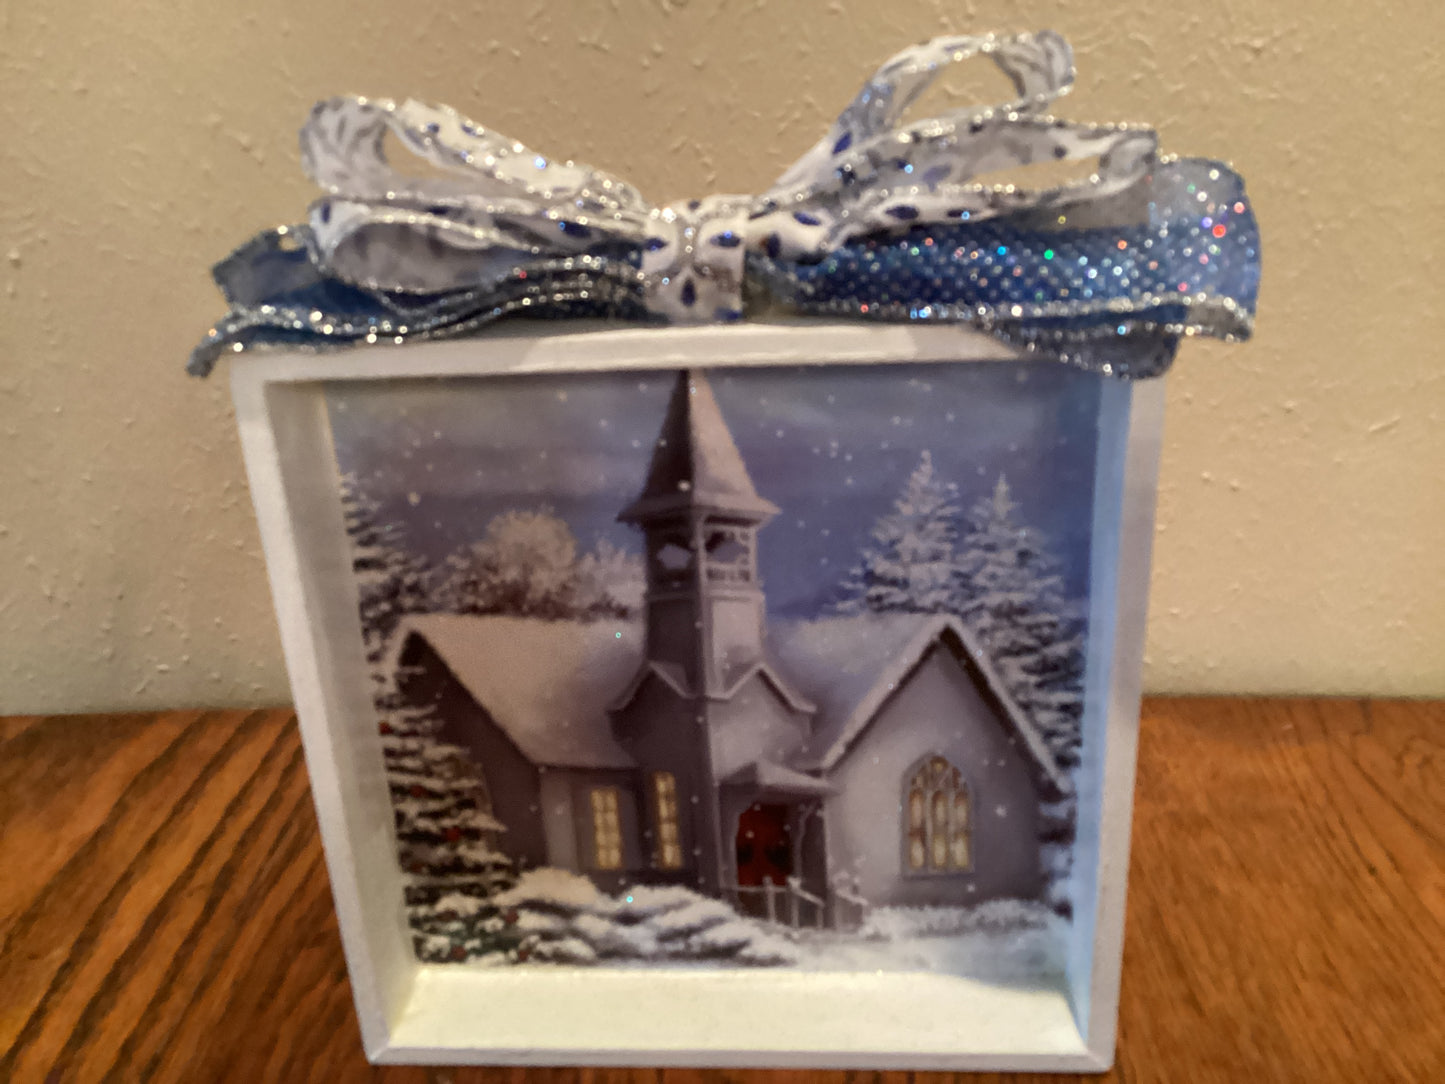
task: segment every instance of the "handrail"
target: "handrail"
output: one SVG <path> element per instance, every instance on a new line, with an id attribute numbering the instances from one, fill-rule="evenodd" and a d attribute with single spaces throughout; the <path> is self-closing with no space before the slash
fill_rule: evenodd
<path id="1" fill-rule="evenodd" d="M 840 872 L 833 880 L 833 895 L 839 902 L 851 905 L 857 909 L 859 926 L 863 924 L 872 906 L 868 900 L 861 895 L 861 886 L 857 877 Z"/>
<path id="2" fill-rule="evenodd" d="M 827 904 L 825 900 L 803 889 L 800 878 L 790 876 L 785 883 L 780 884 L 767 879 L 758 885 L 724 884 L 723 889 L 733 895 L 736 903 L 740 906 L 744 896 L 761 896 L 767 921 L 777 923 L 784 920 L 780 913 L 779 900 L 780 896 L 787 907 L 786 921 L 792 928 L 802 928 L 801 902 L 814 907 L 814 925 L 820 929 L 825 926 Z"/>
<path id="3" fill-rule="evenodd" d="M 801 878 L 790 876 L 787 880 L 787 885 L 792 892 L 804 900 L 821 908 L 826 905 L 823 899 L 808 892 L 802 888 Z"/>

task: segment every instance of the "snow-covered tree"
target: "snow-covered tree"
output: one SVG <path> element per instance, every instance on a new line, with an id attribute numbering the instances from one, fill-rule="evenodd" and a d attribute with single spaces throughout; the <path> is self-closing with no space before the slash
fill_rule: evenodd
<path id="1" fill-rule="evenodd" d="M 1040 533 L 1022 524 L 1005 478 L 1000 475 L 992 493 L 969 508 L 957 562 L 958 611 L 979 637 L 1016 702 L 1029 714 L 1060 766 L 1070 773 L 1080 759 L 1086 629 L 1080 609 L 1066 595 L 1057 564 Z M 1072 910 L 1069 891 L 1078 804 L 1071 793 L 1041 808 L 1041 852 L 1046 878 L 1046 900 L 1062 914 Z"/>
<path id="2" fill-rule="evenodd" d="M 537 510 L 512 510 L 493 517 L 479 541 L 447 558 L 440 595 L 446 609 L 464 613 L 504 613 L 553 619 L 572 616 L 578 544 L 566 522 L 545 508 Z"/>
<path id="3" fill-rule="evenodd" d="M 427 567 L 424 561 L 408 552 L 403 531 L 399 525 L 382 522 L 378 503 L 362 490 L 354 473 L 341 478 L 341 496 L 345 528 L 351 544 L 352 562 L 359 593 L 359 605 L 367 658 L 374 663 L 379 659 L 387 639 L 403 615 L 427 608 Z"/>
<path id="4" fill-rule="evenodd" d="M 481 540 L 447 557 L 438 596 L 440 608 L 459 613 L 504 614 L 552 619 L 581 619 L 629 616 L 640 608 L 644 576 L 640 559 L 601 540 L 593 552 L 578 557 L 578 543 L 567 523 L 546 507 L 536 510 L 510 510 L 491 519 Z"/>
<path id="5" fill-rule="evenodd" d="M 407 909 L 419 958 L 434 962 L 469 959 L 505 950 L 510 944 L 493 897 L 515 881 L 511 862 L 496 848 L 503 827 L 490 815 L 490 804 L 483 777 L 467 751 L 440 738 L 441 722 L 432 706 L 413 704 L 394 683 L 378 676 L 378 708 L 386 774 L 392 800 L 400 866 L 404 872 Z"/>
<path id="6" fill-rule="evenodd" d="M 1005 478 L 1000 476 L 991 494 L 970 507 L 955 563 L 956 610 L 977 634 L 1013 696 L 1038 727 L 1061 766 L 1071 770 L 1079 761 L 1085 652 L 1085 623 L 1077 605 L 1067 598 L 1059 568 L 1040 532 L 1019 522 L 1018 511 Z"/>
<path id="7" fill-rule="evenodd" d="M 641 613 L 645 592 L 645 569 L 640 556 L 621 549 L 602 538 L 591 552 L 584 554 L 577 564 L 575 602 L 577 611 L 584 615 L 631 617 Z"/>
<path id="8" fill-rule="evenodd" d="M 1045 881 L 1043 900 L 1052 910 L 1067 917 L 1072 915 L 1073 906 L 1071 881 L 1077 818 L 1077 799 L 1075 794 L 1069 792 L 1057 800 L 1043 803 L 1040 809 L 1040 830 L 1041 860 Z"/>
<path id="9" fill-rule="evenodd" d="M 1084 656 L 1084 623 L 1075 604 L 1067 598 L 1057 564 L 1040 532 L 1021 524 L 1007 482 L 1001 475 L 991 495 L 974 504 L 959 527 L 960 511 L 955 487 L 937 476 L 929 453 L 924 452 L 893 509 L 876 522 L 859 565 L 848 575 L 839 609 L 845 612 L 951 612 L 959 615 L 977 634 L 1014 697 L 1038 726 L 1062 766 L 1069 769 L 1078 763 Z"/>
<path id="10" fill-rule="evenodd" d="M 859 564 L 851 571 L 843 586 L 844 598 L 837 608 L 844 612 L 882 611 L 943 612 L 950 610 L 955 598 L 955 549 L 959 511 L 956 488 L 937 475 L 929 452 L 925 450 L 891 511 L 880 518 L 874 526 Z"/>
<path id="11" fill-rule="evenodd" d="M 441 721 L 431 706 L 411 703 L 398 685 L 387 654 L 388 643 L 404 615 L 429 609 L 426 563 L 407 552 L 401 527 L 381 521 L 378 503 L 362 490 L 354 474 L 342 477 L 343 520 L 351 544 L 374 705 L 382 738 L 384 766 L 393 806 L 399 860 L 405 879 L 406 902 L 418 955 L 425 960 L 465 959 L 495 951 L 502 923 L 487 899 L 514 882 L 510 861 L 495 848 L 502 827 L 491 816 L 483 778 L 464 750 L 440 739 Z"/>

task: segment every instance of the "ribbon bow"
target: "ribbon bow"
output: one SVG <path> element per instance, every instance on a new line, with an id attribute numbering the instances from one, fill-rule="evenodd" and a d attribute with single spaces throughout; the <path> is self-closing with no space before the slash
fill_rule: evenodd
<path id="1" fill-rule="evenodd" d="M 1049 33 L 940 38 L 898 53 L 877 71 L 822 138 L 761 196 L 715 196 L 655 208 L 629 183 L 585 164 L 554 160 L 475 124 L 450 108 L 352 97 L 319 103 L 300 134 L 303 167 L 326 194 L 311 204 L 307 223 L 264 231 L 215 267 L 214 277 L 232 308 L 193 352 L 188 371 L 206 376 L 222 353 L 270 343 L 304 348 L 458 336 L 511 314 L 695 322 L 739 319 L 746 310 L 779 305 L 805 314 L 970 324 L 1084 367 L 1124 376 L 1150 376 L 1166 370 L 1182 334 L 1243 340 L 1251 331 L 1259 271 L 1258 231 L 1240 178 L 1219 161 L 1160 157 L 1154 130 L 1128 125 L 1086 125 L 1054 119 L 1045 110 L 1074 80 L 1071 49 L 1061 36 Z M 1014 102 L 904 124 L 900 118 L 948 65 L 982 54 L 996 62 L 1017 88 Z M 978 181 L 980 175 L 1041 162 L 1094 158 L 1098 165 L 1088 177 L 1040 190 Z M 436 170 L 433 176 L 410 176 L 392 167 L 382 147 L 388 133 Z"/>

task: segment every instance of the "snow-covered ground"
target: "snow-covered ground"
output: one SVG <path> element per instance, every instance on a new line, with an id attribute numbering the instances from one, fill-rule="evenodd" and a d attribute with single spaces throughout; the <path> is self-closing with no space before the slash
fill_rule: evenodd
<path id="1" fill-rule="evenodd" d="M 512 964 L 687 968 L 708 967 L 786 967 L 816 971 L 924 971 L 958 974 L 991 981 L 1035 981 L 1062 974 L 1066 922 L 1036 902 L 994 901 L 970 908 L 880 908 L 871 913 L 861 928 L 850 930 L 795 929 L 739 915 L 726 904 L 680 887 L 637 887 L 614 897 L 601 892 L 585 877 L 553 868 L 525 873 L 515 886 L 486 901 L 511 949 L 474 958 L 473 963 L 489 966 Z"/>
<path id="2" fill-rule="evenodd" d="M 813 970 L 881 971 L 927 971 L 956 974 L 994 981 L 1034 980 L 1063 974 L 1067 922 L 1037 903 L 1000 899 L 969 908 L 878 908 L 869 915 L 862 928 L 854 931 L 804 930 L 793 934 L 800 952 L 796 967 Z"/>

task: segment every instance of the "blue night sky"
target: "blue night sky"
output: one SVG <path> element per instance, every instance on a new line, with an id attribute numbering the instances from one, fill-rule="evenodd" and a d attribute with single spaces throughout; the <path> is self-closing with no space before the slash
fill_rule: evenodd
<path id="1" fill-rule="evenodd" d="M 1043 531 L 1063 565 L 1072 594 L 1084 595 L 1094 464 L 1098 379 L 1053 362 L 978 363 L 709 370 L 708 377 L 758 492 L 783 510 L 759 534 L 759 559 L 770 611 L 801 616 L 817 613 L 854 563 L 876 518 L 889 511 L 924 449 L 931 452 L 937 472 L 957 485 L 963 507 L 988 494 L 1001 473 L 1007 476 L 1023 521 Z M 509 509 L 549 507 L 569 523 L 583 551 L 603 538 L 634 552 L 641 551 L 641 534 L 614 518 L 642 487 L 675 372 L 612 372 L 603 374 L 431 379 L 382 386 L 360 382 L 329 391 L 330 414 L 340 469 L 357 475 L 362 489 L 381 502 L 383 517 L 404 527 L 410 548 L 433 561 L 481 537 L 490 518 Z"/>

